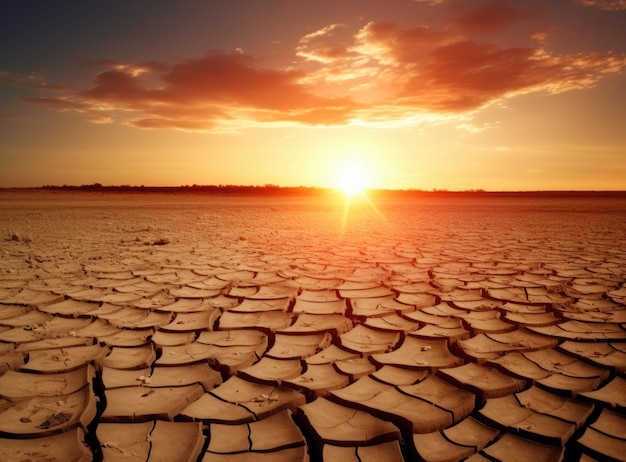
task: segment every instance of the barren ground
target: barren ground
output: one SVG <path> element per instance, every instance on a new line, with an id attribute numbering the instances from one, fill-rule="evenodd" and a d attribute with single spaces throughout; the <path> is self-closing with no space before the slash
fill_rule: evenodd
<path id="1" fill-rule="evenodd" d="M 531 450 L 537 460 L 623 460 L 626 447 L 626 198 L 558 197 L 423 196 L 412 198 L 354 198 L 348 206 L 341 197 L 272 197 L 48 191 L 0 191 L 0 460 L 102 460 L 378 460 L 524 460 Z M 41 391 L 41 373 L 67 383 L 69 372 L 84 378 L 76 390 Z M 168 439 L 179 433 L 186 435 L 183 450 Z M 31 390 L 20 394 L 21 383 L 36 383 Z M 228 333 L 227 341 L 210 332 Z M 80 391 L 87 397 L 71 404 Z"/>

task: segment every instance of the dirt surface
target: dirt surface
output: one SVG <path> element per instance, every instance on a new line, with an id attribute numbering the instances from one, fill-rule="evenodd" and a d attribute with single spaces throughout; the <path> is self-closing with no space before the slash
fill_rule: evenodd
<path id="1" fill-rule="evenodd" d="M 5 392 L 0 408 L 0 460 L 22 460 L 24 448 L 18 440 L 25 437 L 68 446 L 64 456 L 79 460 L 111 460 L 119 442 L 100 440 L 96 435 L 114 435 L 120 426 L 171 420 L 182 425 L 193 419 L 205 425 L 180 460 L 234 460 L 241 454 L 273 454 L 273 460 L 328 460 L 347 449 L 356 460 L 379 444 L 387 460 L 462 460 L 476 453 L 496 459 L 509 450 L 536 451 L 540 460 L 616 457 L 625 446 L 626 296 L 626 198 L 587 195 L 565 196 L 418 195 L 409 198 L 376 196 L 347 199 L 340 195 L 265 197 L 178 193 L 31 191 L 0 191 L 0 377 L 10 370 L 30 374 L 63 374 L 81 367 L 93 367 L 97 373 L 84 375 L 92 397 L 82 408 L 67 410 L 65 394 L 59 397 L 49 418 L 41 424 L 16 411 L 26 405 Z M 344 439 L 326 428 L 316 409 L 330 409 L 338 415 L 327 418 L 339 428 L 350 428 Z M 225 434 L 222 425 L 233 425 L 232 435 L 246 435 L 242 441 L 211 441 L 211 435 Z M 141 446 L 147 460 L 164 450 L 153 440 Z M 214 375 L 195 378 L 200 362 Z M 460 436 L 462 426 L 477 437 L 469 443 Z M 213 331 L 240 332 L 227 338 L 206 334 Z M 233 398 L 237 393 L 249 395 L 247 407 Z M 169 367 L 182 367 L 180 374 L 161 374 Z M 271 437 L 283 426 L 289 437 Z M 359 411 L 363 422 L 355 424 L 352 411 Z M 76 439 L 68 438 L 67 430 L 77 431 Z M 12 431 L 12 418 L 22 433 Z M 571 409 L 556 417 L 555 409 Z M 36 408 L 36 395 L 27 404 Z M 154 386 L 149 377 L 161 377 Z"/>

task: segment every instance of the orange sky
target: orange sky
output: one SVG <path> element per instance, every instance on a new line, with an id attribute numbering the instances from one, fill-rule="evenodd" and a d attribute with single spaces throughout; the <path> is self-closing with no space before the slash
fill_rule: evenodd
<path id="1" fill-rule="evenodd" d="M 360 161 L 369 172 L 370 186 L 380 188 L 522 190 L 626 190 L 626 78 L 626 2 L 622 0 L 533 0 L 521 2 L 502 0 L 283 0 L 211 2 L 56 2 L 27 0 L 3 6 L 0 16 L 0 187 L 103 183 L 109 185 L 261 184 L 334 186 L 338 165 Z"/>

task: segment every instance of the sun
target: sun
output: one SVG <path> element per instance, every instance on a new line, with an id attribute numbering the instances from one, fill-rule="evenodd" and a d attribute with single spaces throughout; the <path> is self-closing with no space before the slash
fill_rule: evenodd
<path id="1" fill-rule="evenodd" d="M 357 155 L 350 157 L 337 158 L 333 159 L 332 168 L 334 172 L 334 180 L 333 185 L 336 190 L 343 192 L 344 198 L 342 220 L 340 229 L 342 234 L 347 231 L 349 219 L 352 214 L 356 217 L 362 216 L 363 212 L 370 208 L 384 221 L 387 221 L 383 214 L 368 196 L 373 184 L 373 170 L 367 159 Z"/>
<path id="2" fill-rule="evenodd" d="M 355 195 L 363 194 L 366 189 L 370 187 L 372 175 L 370 170 L 367 165 L 358 159 L 352 158 L 340 162 L 336 165 L 335 172 L 335 187 L 343 192 L 346 196 L 351 197 Z"/>

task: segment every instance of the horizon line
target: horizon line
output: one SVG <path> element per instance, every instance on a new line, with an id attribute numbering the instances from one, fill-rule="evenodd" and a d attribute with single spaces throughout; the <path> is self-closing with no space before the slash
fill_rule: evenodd
<path id="1" fill-rule="evenodd" d="M 73 185 L 12 186 L 5 187 L 0 185 L 0 190 L 43 190 L 88 191 L 116 192 L 134 190 L 149 192 L 181 190 L 182 191 L 209 191 L 213 192 L 244 191 L 271 191 L 276 192 L 281 191 L 285 192 L 306 191 L 339 191 L 337 187 L 325 186 L 308 186 L 304 185 L 292 186 L 286 186 L 268 183 L 262 185 L 244 184 L 211 184 L 201 185 L 197 184 L 187 185 L 104 185 L 100 183 L 92 183 L 93 184 Z M 418 188 L 405 188 L 401 189 L 383 188 L 365 188 L 364 192 L 381 193 L 448 193 L 453 194 L 457 193 L 486 194 L 526 193 L 563 194 L 588 193 L 608 193 L 617 194 L 622 193 L 626 194 L 626 189 L 546 189 L 524 190 L 488 190 L 481 188 L 475 188 L 458 190 L 443 188 L 422 189 Z"/>

